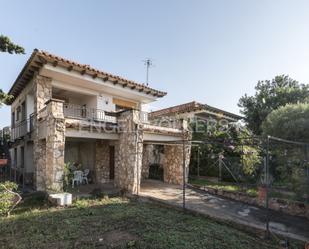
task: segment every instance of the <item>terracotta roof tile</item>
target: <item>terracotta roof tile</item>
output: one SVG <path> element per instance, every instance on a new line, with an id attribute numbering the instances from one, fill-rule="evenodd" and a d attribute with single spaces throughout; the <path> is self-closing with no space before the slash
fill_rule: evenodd
<path id="1" fill-rule="evenodd" d="M 106 78 L 111 81 L 115 84 L 119 84 L 124 87 L 128 87 L 136 91 L 142 92 L 146 94 L 150 94 L 156 97 L 162 97 L 166 95 L 166 92 L 156 90 L 145 85 L 131 80 L 96 69 L 86 64 L 82 64 L 50 53 L 46 51 L 35 49 L 17 78 L 15 82 L 9 92 L 9 94 L 14 96 L 16 98 L 25 86 L 28 80 L 32 77 L 34 73 L 32 69 L 30 71 L 30 68 L 35 61 L 38 63 L 45 62 L 39 67 L 42 67 L 44 63 L 50 63 L 57 67 L 58 65 L 71 67 L 71 70 L 84 71 L 84 73 L 97 77 Z"/>
<path id="2" fill-rule="evenodd" d="M 225 111 L 215 107 L 210 106 L 206 104 L 202 104 L 195 101 L 191 102 L 166 108 L 156 111 L 152 112 L 149 114 L 150 118 L 154 118 L 158 117 L 169 116 L 175 114 L 183 113 L 187 112 L 191 112 L 199 110 L 206 110 L 214 112 L 219 114 L 220 113 L 238 120 L 242 119 L 242 117 L 238 115 Z"/>

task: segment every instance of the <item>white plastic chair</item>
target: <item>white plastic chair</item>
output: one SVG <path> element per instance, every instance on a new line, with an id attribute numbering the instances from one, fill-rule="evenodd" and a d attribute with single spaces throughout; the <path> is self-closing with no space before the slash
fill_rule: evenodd
<path id="1" fill-rule="evenodd" d="M 85 180 L 86 184 L 90 184 L 88 182 L 88 177 L 90 170 L 89 169 L 85 169 L 82 177 L 82 184 Z"/>
<path id="2" fill-rule="evenodd" d="M 78 171 L 74 171 L 73 174 L 72 184 L 72 188 L 74 188 L 75 183 L 78 185 L 82 183 L 83 179 L 83 172 L 79 170 Z"/>

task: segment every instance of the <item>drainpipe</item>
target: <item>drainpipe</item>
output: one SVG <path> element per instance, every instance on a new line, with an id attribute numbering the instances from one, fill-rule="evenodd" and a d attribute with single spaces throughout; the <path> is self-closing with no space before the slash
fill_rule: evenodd
<path id="1" fill-rule="evenodd" d="M 269 154 L 270 140 L 270 136 L 267 136 L 267 145 L 266 162 L 266 213 L 267 211 L 266 220 L 266 237 L 268 238 L 270 237 L 269 224 L 270 220 L 269 203 L 269 169 Z"/>
<path id="2" fill-rule="evenodd" d="M 138 161 L 139 153 L 138 146 L 140 146 L 140 144 L 138 140 L 139 132 L 140 131 L 139 124 L 135 124 L 135 142 L 136 146 L 135 150 L 137 151 L 135 151 L 136 157 L 136 161 L 137 177 L 137 197 L 139 194 L 140 181 L 139 172 L 139 159 Z"/>
<path id="3" fill-rule="evenodd" d="M 186 158 L 185 153 L 185 140 L 183 137 L 183 210 L 184 212 L 186 208 L 185 204 L 186 206 L 185 194 L 186 196 L 186 171 L 185 162 Z"/>
<path id="4" fill-rule="evenodd" d="M 186 194 L 186 169 L 185 165 L 186 163 L 185 160 L 186 162 L 185 149 L 185 134 L 184 119 L 180 120 L 182 121 L 183 139 L 183 211 L 185 211 L 186 207 L 186 202 L 185 198 Z"/>

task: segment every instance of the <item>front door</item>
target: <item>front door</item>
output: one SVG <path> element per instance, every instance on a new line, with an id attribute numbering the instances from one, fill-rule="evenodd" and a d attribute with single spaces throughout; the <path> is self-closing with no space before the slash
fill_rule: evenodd
<path id="1" fill-rule="evenodd" d="M 114 157 L 115 153 L 115 148 L 114 146 L 110 146 L 109 148 L 110 162 L 110 179 L 114 179 L 114 175 L 115 173 L 114 174 L 115 167 L 114 163 L 115 163 Z"/>

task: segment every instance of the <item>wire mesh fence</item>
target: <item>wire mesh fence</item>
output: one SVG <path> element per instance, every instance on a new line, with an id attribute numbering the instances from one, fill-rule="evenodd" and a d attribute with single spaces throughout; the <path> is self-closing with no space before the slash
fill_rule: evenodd
<path id="1" fill-rule="evenodd" d="M 307 204 L 309 203 L 309 164 L 308 159 L 309 145 L 305 143 L 296 142 L 273 137 L 269 137 L 268 150 L 268 177 L 265 175 L 265 184 L 268 184 L 269 188 L 269 197 L 280 198 L 289 201 L 295 201 Z"/>
<path id="2" fill-rule="evenodd" d="M 192 146 L 186 197 L 188 199 L 191 187 L 206 196 L 200 198 L 211 202 L 210 208 L 215 207 L 216 211 L 222 209 L 223 214 L 251 223 L 265 230 L 267 237 L 279 238 L 276 234 L 281 234 L 284 238 L 293 237 L 305 240 L 309 238 L 309 207 L 308 203 L 309 189 L 309 144 L 295 142 L 273 137 L 262 139 L 257 143 L 245 142 L 236 145 L 244 150 L 233 151 L 222 143 L 216 142 L 216 147 L 221 150 L 210 150 L 208 141 L 202 141 Z M 290 248 L 287 238 L 284 248 Z M 258 157 L 252 154 L 258 151 Z M 251 154 L 249 147 L 254 147 Z M 230 208 L 222 208 L 230 204 Z"/>

